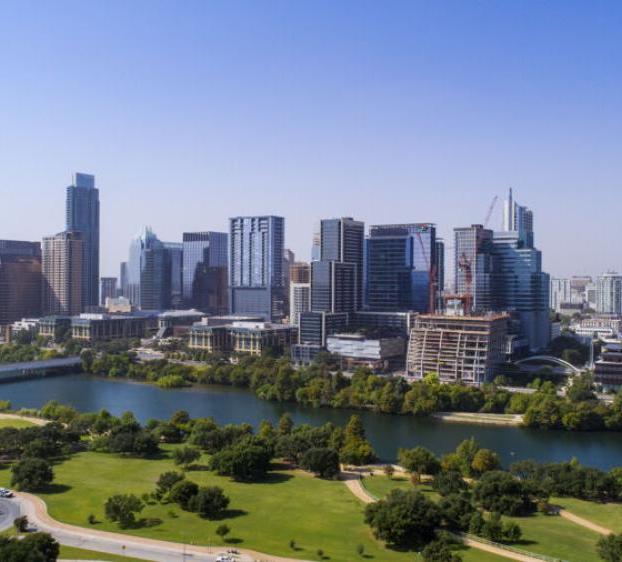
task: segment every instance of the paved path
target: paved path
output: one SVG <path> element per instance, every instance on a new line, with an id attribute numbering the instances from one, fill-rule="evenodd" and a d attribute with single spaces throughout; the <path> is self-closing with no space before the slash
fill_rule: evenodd
<path id="1" fill-rule="evenodd" d="M 17 505 L 21 514 L 27 516 L 30 522 L 41 531 L 49 533 L 61 544 L 99 552 L 127 556 L 157 562 L 186 562 L 190 560 L 198 562 L 215 562 L 217 555 L 225 553 L 226 547 L 203 547 L 122 534 L 75 526 L 56 521 L 48 514 L 45 502 L 36 496 L 25 493 L 17 493 L 15 499 L 9 500 Z M 237 549 L 241 554 L 234 557 L 238 562 L 309 562 L 303 560 L 269 555 L 246 549 Z"/>
<path id="2" fill-rule="evenodd" d="M 43 419 L 34 417 L 17 415 L 17 414 L 4 413 L 0 413 L 0 419 L 13 420 L 17 420 L 26 421 L 34 424 L 35 425 L 46 425 L 50 421 Z"/>
<path id="3" fill-rule="evenodd" d="M 15 518 L 19 516 L 20 512 L 19 507 L 14 501 L 8 499 L 4 499 L 0 498 L 0 532 L 13 527 L 13 523 Z"/>
<path id="4" fill-rule="evenodd" d="M 455 535 L 458 540 L 462 541 L 465 545 L 503 557 L 521 562 L 541 562 L 541 559 L 530 556 L 526 554 L 522 554 L 504 549 L 491 544 L 484 543 L 472 538 L 461 535 Z M 373 503 L 377 500 L 363 487 L 359 472 L 345 471 L 342 474 L 342 479 L 348 488 L 358 499 L 367 504 Z"/>
<path id="5" fill-rule="evenodd" d="M 605 535 L 614 534 L 614 531 L 605 527 L 599 525 L 579 516 L 572 513 L 564 509 L 560 509 L 559 514 L 562 517 L 576 524 L 596 532 L 600 534 Z"/>

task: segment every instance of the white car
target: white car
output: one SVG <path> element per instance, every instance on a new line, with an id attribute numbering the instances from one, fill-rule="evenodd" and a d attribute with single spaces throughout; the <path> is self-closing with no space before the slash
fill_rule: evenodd
<path id="1" fill-rule="evenodd" d="M 14 495 L 12 491 L 7 489 L 2 488 L 1 490 L 0 488 L 0 498 L 10 498 L 14 497 Z"/>
<path id="2" fill-rule="evenodd" d="M 216 562 L 235 562 L 233 558 L 228 556 L 218 556 L 216 560 Z"/>

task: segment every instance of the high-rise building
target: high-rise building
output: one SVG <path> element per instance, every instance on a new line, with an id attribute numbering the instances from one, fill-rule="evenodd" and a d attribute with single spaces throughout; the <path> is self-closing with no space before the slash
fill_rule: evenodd
<path id="1" fill-rule="evenodd" d="M 470 227 L 454 228 L 454 286 L 457 294 L 468 297 L 471 311 L 477 313 L 493 310 L 493 306 L 491 290 L 491 277 L 493 265 L 492 246 L 493 232 L 480 225 L 474 225 Z"/>
<path id="2" fill-rule="evenodd" d="M 520 241 L 528 247 L 534 247 L 533 226 L 533 214 L 531 210 L 524 206 L 519 205 L 513 198 L 513 191 L 510 187 L 508 199 L 504 202 L 503 227 L 503 231 L 513 231 L 518 232 Z"/>
<path id="3" fill-rule="evenodd" d="M 41 315 L 41 288 L 42 284 L 41 261 L 41 245 L 37 242 L 0 240 L 0 325 L 10 324 L 23 318 L 33 318 Z"/>
<path id="4" fill-rule="evenodd" d="M 445 245 L 444 240 L 440 238 L 436 238 L 436 291 L 437 295 L 436 300 L 436 310 L 442 310 L 444 306 L 443 297 L 445 289 Z"/>
<path id="5" fill-rule="evenodd" d="M 230 303 L 231 313 L 238 315 L 260 315 L 273 322 L 281 321 L 283 317 L 285 300 L 282 269 L 284 244 L 284 218 L 275 216 L 254 216 L 230 218 L 230 256 L 229 263 Z"/>
<path id="6" fill-rule="evenodd" d="M 181 308 L 182 304 L 183 269 L 183 244 L 176 242 L 162 242 L 169 253 L 171 277 L 170 285 L 171 289 L 171 297 L 170 306 L 174 308 Z"/>
<path id="7" fill-rule="evenodd" d="M 290 295 L 289 299 L 290 307 L 290 324 L 298 326 L 300 319 L 300 314 L 310 310 L 311 292 L 311 283 L 302 283 L 290 282 Z"/>
<path id="8" fill-rule="evenodd" d="M 364 258 L 364 222 L 356 221 L 350 217 L 331 219 L 325 219 L 321 221 L 320 232 L 321 236 L 320 245 L 320 260 L 348 263 L 354 266 L 355 277 L 354 284 L 355 309 L 361 308 L 363 304 L 363 280 Z"/>
<path id="9" fill-rule="evenodd" d="M 435 225 L 428 223 L 415 224 L 375 225 L 370 227 L 370 233 L 365 242 L 365 284 L 366 308 L 372 311 L 407 311 L 428 312 L 431 307 L 435 307 L 436 295 L 431 295 L 429 291 L 436 291 L 437 277 L 437 250 Z"/>
<path id="10" fill-rule="evenodd" d="M 171 303 L 171 254 L 149 227 L 145 227 L 137 237 L 131 242 L 127 271 L 128 276 L 127 291 L 131 304 L 143 310 L 163 310 L 169 308 Z"/>
<path id="11" fill-rule="evenodd" d="M 111 299 L 117 297 L 117 277 L 101 277 L 100 303 L 103 307 L 106 303 L 106 300 L 110 298 Z"/>
<path id="12" fill-rule="evenodd" d="M 607 272 L 597 278 L 596 285 L 596 311 L 601 314 L 622 315 L 622 275 L 615 272 Z"/>
<path id="13" fill-rule="evenodd" d="M 128 298 L 129 298 L 128 279 L 128 263 L 129 262 L 125 261 L 120 263 L 120 269 L 119 284 L 120 284 L 118 296 L 122 296 Z"/>
<path id="14" fill-rule="evenodd" d="M 209 314 L 216 315 L 226 314 L 229 308 L 228 299 L 228 233 L 207 231 L 201 232 L 183 233 L 183 298 L 185 306 L 195 308 Z"/>
<path id="15" fill-rule="evenodd" d="M 558 313 L 562 312 L 562 303 L 571 303 L 571 288 L 570 279 L 566 278 L 551 278 L 550 291 L 550 309 Z"/>
<path id="16" fill-rule="evenodd" d="M 353 313 L 356 309 L 356 264 L 345 262 L 319 260 L 311 263 L 311 310 L 317 312 L 344 313 Z"/>
<path id="17" fill-rule="evenodd" d="M 310 283 L 310 264 L 305 262 L 294 262 L 290 267 L 290 274 L 289 278 L 291 283 Z"/>
<path id="18" fill-rule="evenodd" d="M 84 286 L 83 279 L 84 269 L 83 265 L 84 253 L 84 234 L 80 232 L 72 232 L 66 231 L 43 239 L 42 248 L 42 312 L 46 315 L 79 315 L 83 310 L 84 301 L 82 294 Z"/>
<path id="19" fill-rule="evenodd" d="M 321 223 L 314 223 L 313 232 L 311 252 L 311 261 L 317 261 L 321 259 Z"/>
<path id="20" fill-rule="evenodd" d="M 290 291 L 290 267 L 294 264 L 295 260 L 295 256 L 294 252 L 289 249 L 284 249 L 282 267 L 282 272 L 284 292 L 285 296 L 284 309 L 284 315 L 289 317 L 290 313 L 290 305 L 289 301 Z"/>
<path id="21" fill-rule="evenodd" d="M 73 184 L 66 188 L 66 231 L 71 232 L 82 232 L 83 238 L 82 283 L 83 281 L 82 297 L 83 301 L 82 310 L 86 310 L 89 306 L 97 306 L 99 302 L 99 275 L 100 217 L 99 192 L 95 185 L 95 176 L 89 174 L 75 173 Z"/>

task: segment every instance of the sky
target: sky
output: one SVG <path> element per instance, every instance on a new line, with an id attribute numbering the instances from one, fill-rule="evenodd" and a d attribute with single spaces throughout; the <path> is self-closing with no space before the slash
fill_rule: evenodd
<path id="1" fill-rule="evenodd" d="M 555 276 L 622 270 L 622 3 L 597 1 L 346 1 L 310 0 L 290 1 L 54 1 L 3 0 L 0 4 L 0 238 L 36 240 L 64 229 L 65 188 L 76 171 L 95 174 L 100 193 L 102 275 L 117 275 L 119 262 L 126 259 L 130 240 L 146 224 L 164 241 L 181 241 L 182 231 L 227 230 L 230 216 L 276 214 L 286 217 L 286 243 L 300 259 L 309 260 L 313 226 L 321 217 L 352 216 L 369 224 L 400 222 L 434 222 L 449 241 L 454 227 L 483 222 L 494 196 L 500 197 L 488 227 L 500 228 L 502 201 L 511 185 L 517 201 L 534 210 L 537 246 L 542 250 L 544 268 Z"/>

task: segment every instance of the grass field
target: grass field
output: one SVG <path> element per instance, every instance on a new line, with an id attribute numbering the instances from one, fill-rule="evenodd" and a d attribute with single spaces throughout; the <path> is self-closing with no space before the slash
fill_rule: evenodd
<path id="1" fill-rule="evenodd" d="M 407 491 L 416 490 L 420 491 L 431 499 L 436 501 L 439 497 L 429 484 L 422 484 L 415 487 L 408 478 L 401 476 L 395 476 L 391 479 L 384 475 L 374 475 L 376 476 L 367 477 L 363 479 L 362 483 L 365 489 L 377 498 L 383 498 L 391 491 L 395 489 L 399 489 Z"/>
<path id="2" fill-rule="evenodd" d="M 551 498 L 551 502 L 577 515 L 609 529 L 617 533 L 622 533 L 622 503 L 598 503 L 572 498 Z"/>
<path id="3" fill-rule="evenodd" d="M 40 495 L 47 502 L 50 513 L 55 519 L 87 527 L 87 517 L 93 513 L 100 522 L 94 528 L 166 540 L 207 545 L 225 545 L 215 534 L 216 527 L 224 521 L 231 529 L 229 545 L 252 548 L 264 552 L 318 561 L 317 549 L 322 549 L 332 562 L 349 562 L 361 559 L 356 552 L 357 545 L 363 545 L 368 559 L 380 562 L 411 562 L 414 554 L 391 551 L 374 539 L 369 528 L 363 522 L 363 507 L 342 482 L 319 480 L 299 471 L 276 470 L 268 482 L 251 484 L 235 483 L 204 470 L 189 471 L 187 477 L 201 485 L 217 485 L 222 487 L 231 498 L 229 510 L 222 521 L 207 521 L 174 505 L 151 504 L 140 515 L 147 519 L 161 519 L 161 524 L 120 532 L 116 524 L 105 521 L 102 507 L 108 497 L 117 493 L 134 493 L 139 495 L 152 491 L 160 473 L 176 469 L 170 459 L 149 460 L 120 457 L 106 454 L 85 452 L 55 466 L 55 483 L 51 491 Z M 463 554 L 465 562 L 499 562 L 501 558 L 467 550 Z M 0 485 L 6 485 L 10 475 L 7 469 L 0 472 Z M 290 539 L 296 541 L 296 551 L 289 547 Z"/>
<path id="4" fill-rule="evenodd" d="M 0 419 L 0 429 L 7 427 L 23 428 L 30 427 L 34 425 L 29 421 L 25 420 L 11 419 Z"/>

